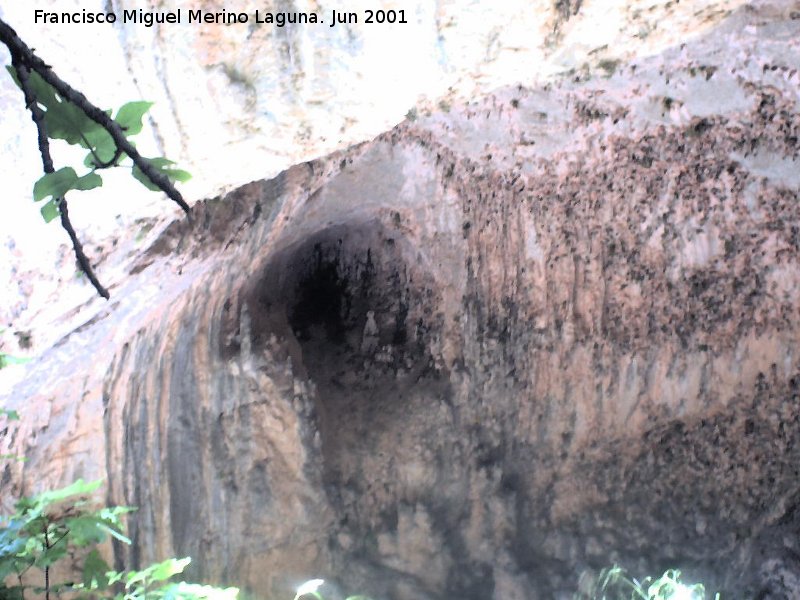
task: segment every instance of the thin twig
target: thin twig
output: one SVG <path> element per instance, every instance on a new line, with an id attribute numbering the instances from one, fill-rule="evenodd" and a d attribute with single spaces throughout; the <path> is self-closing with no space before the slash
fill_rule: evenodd
<path id="1" fill-rule="evenodd" d="M 45 173 L 54 173 L 54 168 L 49 147 L 49 139 L 47 135 L 43 112 L 38 105 L 29 80 L 29 68 L 21 59 L 17 51 L 11 50 L 12 65 L 17 73 L 25 99 L 25 103 L 31 113 L 32 119 L 37 127 L 39 148 Z M 110 296 L 109 292 L 98 280 L 78 238 L 69 218 L 67 201 L 63 196 L 55 200 L 59 210 L 61 224 L 70 237 L 76 258 L 80 267 L 97 291 L 99 295 L 108 300 Z M 0 21 L 0 33 L 2 30 L 2 21 Z"/>
<path id="2" fill-rule="evenodd" d="M 44 569 L 45 581 L 45 600 L 50 600 L 50 588 L 49 569 L 49 565 L 46 564 Z M 49 538 L 48 533 L 49 523 L 47 523 L 45 527 L 44 536 L 45 547 L 45 551 L 49 550 L 51 547 L 49 543 Z"/>
<path id="3" fill-rule="evenodd" d="M 67 527 L 65 527 L 65 530 L 57 540 L 50 545 L 51 548 L 56 546 L 60 542 L 67 537 L 67 536 L 70 532 L 70 529 Z"/>
<path id="4" fill-rule="evenodd" d="M 143 158 L 125 136 L 120 126 L 103 111 L 93 104 L 81 93 L 75 90 L 53 73 L 52 69 L 25 44 L 11 27 L 0 19 L 0 41 L 4 43 L 14 55 L 15 51 L 24 63 L 37 73 L 58 92 L 60 96 L 76 105 L 91 119 L 103 127 L 111 136 L 117 147 L 130 157 L 139 169 L 172 200 L 180 206 L 191 220 L 191 209 L 167 177 L 151 166 L 147 159 Z"/>
<path id="5" fill-rule="evenodd" d="M 85 136 L 82 131 L 79 134 L 84 144 L 88 149 L 93 158 L 92 163 L 96 170 L 109 168 L 115 165 L 117 161 L 123 153 L 118 147 L 115 150 L 114 156 L 108 162 L 101 161 L 95 150 L 91 145 Z"/>

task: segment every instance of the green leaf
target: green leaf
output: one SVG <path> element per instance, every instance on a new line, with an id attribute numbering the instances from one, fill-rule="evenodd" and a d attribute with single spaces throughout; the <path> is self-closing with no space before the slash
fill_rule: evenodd
<path id="1" fill-rule="evenodd" d="M 79 478 L 77 481 L 70 485 L 60 489 L 51 491 L 44 492 L 30 499 L 34 506 L 43 509 L 50 504 L 64 500 L 71 497 L 89 494 L 97 490 L 101 484 L 102 480 L 87 482 Z"/>
<path id="2" fill-rule="evenodd" d="M 79 547 L 100 543 L 105 539 L 106 535 L 105 529 L 101 528 L 102 522 L 91 514 L 86 514 L 75 517 L 71 517 L 65 520 L 65 524 L 70 532 L 70 542 Z"/>
<path id="3" fill-rule="evenodd" d="M 62 139 L 71 144 L 80 145 L 88 148 L 83 139 L 92 135 L 97 131 L 104 131 L 101 125 L 92 120 L 77 106 L 62 98 L 53 87 L 49 84 L 36 72 L 30 72 L 28 80 L 37 101 L 44 109 L 44 119 L 48 136 L 54 139 Z M 6 67 L 17 85 L 20 86 L 18 76 L 14 67 Z M 107 109 L 106 113 L 110 116 L 111 111 Z"/>
<path id="4" fill-rule="evenodd" d="M 134 166 L 132 171 L 133 177 L 141 183 L 148 189 L 152 191 L 162 191 L 160 187 L 154 183 L 140 170 L 138 166 Z"/>
<path id="5" fill-rule="evenodd" d="M 27 511 L 32 509 L 37 503 L 32 498 L 28 497 L 24 497 L 19 499 L 15 505 L 15 507 L 17 510 L 17 515 L 14 516 L 19 518 L 21 514 Z"/>
<path id="6" fill-rule="evenodd" d="M 294 600 L 299 600 L 307 596 L 312 596 L 320 600 L 324 600 L 318 590 L 324 583 L 324 579 L 313 579 L 305 582 L 297 588 Z"/>
<path id="7" fill-rule="evenodd" d="M 88 147 L 84 139 L 95 131 L 102 128 L 99 124 L 92 120 L 77 106 L 67 101 L 60 101 L 46 107 L 45 120 L 48 136 L 54 139 L 62 139 L 70 144 Z"/>
<path id="8" fill-rule="evenodd" d="M 6 587 L 0 579 L 0 598 L 3 598 L 5 600 L 24 600 L 24 588 L 21 586 L 14 586 Z"/>
<path id="9" fill-rule="evenodd" d="M 116 524 L 120 524 L 119 516 L 137 511 L 137 507 L 127 506 L 114 506 L 112 507 L 104 507 L 97 511 L 98 516 L 105 521 Z"/>
<path id="10" fill-rule="evenodd" d="M 131 571 L 125 574 L 125 584 L 126 590 L 137 587 L 146 587 L 154 582 L 164 581 L 177 574 L 181 573 L 184 569 L 191 561 L 189 557 L 181 559 L 171 558 L 161 562 L 151 565 L 144 570 L 136 571 Z"/>
<path id="11" fill-rule="evenodd" d="M 63 539 L 49 548 L 45 548 L 35 561 L 35 566 L 42 568 L 48 567 L 62 558 L 66 555 L 68 547 L 67 543 Z"/>
<path id="12" fill-rule="evenodd" d="M 116 583 L 121 582 L 125 574 L 124 572 L 110 571 L 106 573 L 109 579 L 108 582 L 110 586 Z"/>
<path id="13" fill-rule="evenodd" d="M 45 106 L 53 104 L 57 102 L 55 89 L 42 79 L 40 75 L 35 72 L 31 72 L 28 79 L 32 90 L 36 97 L 38 102 Z M 17 72 L 14 67 L 9 65 L 6 68 L 17 86 L 21 88 Z"/>
<path id="14" fill-rule="evenodd" d="M 179 169 L 168 169 L 170 170 L 165 170 L 165 174 L 172 180 L 177 181 L 184 183 L 188 181 L 192 178 L 192 175 L 187 171 Z"/>
<path id="15" fill-rule="evenodd" d="M 61 598 L 63 593 L 73 592 L 77 589 L 75 588 L 80 585 L 70 581 L 54 583 L 50 583 L 50 593 L 51 597 Z"/>
<path id="16" fill-rule="evenodd" d="M 9 421 L 19 420 L 19 414 L 16 412 L 18 411 L 0 408 L 0 415 L 5 415 Z M 2 355 L 6 357 L 9 355 Z M 20 360 L 22 359 L 17 359 Z"/>
<path id="17" fill-rule="evenodd" d="M 116 144 L 111 136 L 106 130 L 101 128 L 87 134 L 84 140 L 84 146 L 92 150 L 87 155 L 84 161 L 85 165 L 91 168 L 97 167 L 98 162 L 104 164 L 109 163 L 116 153 L 117 149 Z M 121 155 L 119 161 L 125 156 Z"/>
<path id="18" fill-rule="evenodd" d="M 92 171 L 77 179 L 73 186 L 73 189 L 83 191 L 90 190 L 102 186 L 102 179 L 96 172 Z"/>
<path id="19" fill-rule="evenodd" d="M 72 167 L 65 167 L 53 173 L 46 174 L 35 183 L 33 193 L 35 203 L 50 196 L 50 200 L 40 208 L 44 221 L 49 223 L 59 215 L 59 209 L 55 200 L 62 197 L 71 189 L 86 191 L 102 185 L 102 180 L 98 174 L 92 171 L 81 177 L 77 175 Z"/>
<path id="20" fill-rule="evenodd" d="M 238 588 L 220 588 L 198 584 L 182 582 L 176 582 L 165 586 L 157 590 L 157 594 L 164 600 L 236 600 L 239 592 Z"/>
<path id="21" fill-rule="evenodd" d="M 105 589 L 109 584 L 109 579 L 107 572 L 110 570 L 108 565 L 101 557 L 98 551 L 95 549 L 89 553 L 84 561 L 82 580 L 84 585 L 90 589 Z"/>
<path id="22" fill-rule="evenodd" d="M 188 557 L 180 559 L 171 558 L 156 564 L 145 570 L 148 574 L 148 578 L 152 581 L 163 581 L 168 579 L 177 574 L 182 573 L 186 566 L 191 562 L 191 558 Z"/>
<path id="23" fill-rule="evenodd" d="M 24 364 L 30 362 L 32 358 L 18 357 L 12 355 L 0 353 L 0 368 L 10 365 L 15 364 Z M 0 414 L 3 414 L 3 410 L 0 408 Z M 16 418 L 18 419 L 18 415 Z"/>
<path id="24" fill-rule="evenodd" d="M 48 173 L 41 177 L 34 185 L 33 194 L 35 203 L 49 196 L 56 198 L 64 196 L 66 192 L 73 188 L 73 184 L 78 180 L 78 176 L 72 167 L 64 167 L 52 173 Z"/>
<path id="25" fill-rule="evenodd" d="M 88 494 L 97 490 L 102 483 L 102 480 L 97 480 L 90 482 L 86 482 L 82 479 L 79 479 L 72 484 L 61 489 L 42 493 L 37 497 L 41 498 L 46 497 L 51 501 L 55 501 L 65 499 L 71 496 Z"/>
<path id="26" fill-rule="evenodd" d="M 108 534 L 120 541 L 126 544 L 131 545 L 132 541 L 118 530 L 103 523 L 98 523 L 98 528 Z"/>
<path id="27" fill-rule="evenodd" d="M 28 459 L 22 456 L 11 454 L 0 454 L 0 459 L 5 460 L 14 460 L 20 462 L 26 462 L 27 460 Z"/>
<path id="28" fill-rule="evenodd" d="M 186 182 L 191 178 L 191 174 L 186 171 L 174 168 L 174 162 L 163 157 L 146 159 L 157 171 L 174 181 Z M 154 183 L 140 170 L 138 166 L 134 165 L 132 175 L 146 187 L 152 191 L 161 191 L 161 188 Z"/>
<path id="29" fill-rule="evenodd" d="M 40 211 L 46 223 L 50 222 L 59 216 L 60 212 L 56 203 L 54 199 L 51 199 L 41 207 Z"/>
<path id="30" fill-rule="evenodd" d="M 126 137 L 140 133 L 143 127 L 143 115 L 153 106 L 153 102 L 141 101 L 128 102 L 118 110 L 115 120 L 124 130 Z"/>

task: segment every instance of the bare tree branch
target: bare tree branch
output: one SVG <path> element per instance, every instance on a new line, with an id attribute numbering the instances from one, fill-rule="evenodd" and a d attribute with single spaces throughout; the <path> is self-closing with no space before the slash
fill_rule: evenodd
<path id="1" fill-rule="evenodd" d="M 122 128 L 107 113 L 91 103 L 85 96 L 60 79 L 44 61 L 35 55 L 34 51 L 21 40 L 13 28 L 0 19 L 0 41 L 8 47 L 25 99 L 26 105 L 37 128 L 38 143 L 45 174 L 55 172 L 51 155 L 44 113 L 38 103 L 30 81 L 30 73 L 35 72 L 63 98 L 81 109 L 85 115 L 105 129 L 114 141 L 116 148 L 113 158 L 108 162 L 100 161 L 92 147 L 88 144 L 96 168 L 104 168 L 114 165 L 122 154 L 129 156 L 142 173 L 184 211 L 191 223 L 191 209 L 169 179 L 144 158 L 128 140 Z M 98 280 L 86 255 L 69 218 L 68 205 L 65 197 L 55 198 L 63 229 L 68 233 L 79 265 L 99 294 L 106 299 L 110 297 L 109 292 Z"/>
<path id="2" fill-rule="evenodd" d="M 33 50 L 24 43 L 10 26 L 0 19 L 0 42 L 4 43 L 13 54 L 17 53 L 22 63 L 37 73 L 58 92 L 60 96 L 76 105 L 91 119 L 103 127 L 111 136 L 117 147 L 130 157 L 138 168 L 191 218 L 191 209 L 168 178 L 150 165 L 148 161 L 140 155 L 133 145 L 128 141 L 120 126 L 105 112 L 94 105 L 81 93 L 75 90 L 58 77 L 44 61 L 34 54 Z"/>
<path id="3" fill-rule="evenodd" d="M 115 166 L 118 160 L 123 153 L 118 147 L 117 147 L 113 156 L 109 161 L 101 161 L 95 150 L 91 145 L 82 132 L 79 133 L 82 140 L 92 156 L 92 163 L 95 169 L 106 169 Z"/>

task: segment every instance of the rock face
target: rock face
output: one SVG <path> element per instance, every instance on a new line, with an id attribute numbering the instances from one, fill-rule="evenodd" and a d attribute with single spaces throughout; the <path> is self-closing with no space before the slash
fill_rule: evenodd
<path id="1" fill-rule="evenodd" d="M 640 54 L 650 54 L 697 36 L 742 4 L 744 0 L 714 0 L 654 3 L 647 0 L 505 0 L 501 4 L 490 2 L 404 0 L 405 24 L 367 23 L 365 9 L 398 10 L 398 2 L 359 1 L 344 8 L 341 2 L 288 0 L 227 6 L 227 12 L 248 11 L 248 23 L 189 23 L 189 9 L 213 16 L 225 9 L 219 3 L 160 0 L 39 0 L 35 9 L 59 15 L 60 22 L 41 18 L 25 3 L 4 2 L 0 14 L 67 81 L 103 108 L 117 107 L 130 100 L 142 99 L 155 102 L 136 146 L 147 156 L 168 156 L 194 175 L 181 190 L 190 203 L 275 174 L 297 163 L 372 138 L 401 122 L 408 112 L 478 96 L 503 85 L 544 81 L 569 70 L 612 65 Z M 32 123 L 13 81 L 0 70 L 0 151 L 5 169 L 4 192 L 16 208 L 0 221 L 0 320 L 7 329 L 0 336 L 5 351 L 38 355 L 67 331 L 60 326 L 61 314 L 86 302 L 95 292 L 84 282 L 76 281 L 71 248 L 56 223 L 46 227 L 30 200 L 32 183 L 41 176 L 41 164 Z M 127 174 L 104 172 L 105 188 L 74 195 L 69 211 L 102 281 L 109 281 L 117 275 L 112 265 L 122 229 L 139 238 L 159 218 L 175 215 L 159 195 L 147 192 Z M 312 13 L 323 23 L 280 26 L 256 22 L 256 9 L 262 14 Z M 65 23 L 60 15 L 111 11 L 118 17 L 115 24 Z M 180 11 L 182 23 L 147 25 L 142 16 Z M 356 11 L 360 22 L 329 27 L 331 11 Z M 65 166 L 71 155 L 56 147 L 56 166 Z M 17 348 L 15 331 L 24 336 L 31 347 Z M 0 47 L 0 65 L 10 62 L 4 46 Z M 82 155 L 72 161 L 81 173 Z"/>
<path id="2" fill-rule="evenodd" d="M 676 566 L 730 597 L 786 598 L 799 593 L 800 421 L 800 197 L 800 15 L 787 4 L 743 8 L 707 36 L 636 63 L 608 65 L 606 78 L 573 79 L 539 89 L 505 88 L 484 99 L 404 123 L 375 139 L 195 206 L 194 225 L 177 221 L 164 228 L 115 291 L 116 304 L 86 307 L 91 319 L 54 347 L 15 391 L 12 403 L 32 402 L 42 409 L 0 438 L 0 447 L 32 455 L 28 464 L 6 466 L 1 479 L 14 493 L 75 476 L 107 476 L 108 501 L 142 507 L 131 520 L 132 547 L 116 549 L 119 562 L 138 564 L 171 555 L 192 555 L 194 575 L 277 596 L 311 575 L 335 579 L 345 589 L 388 598 L 546 599 L 571 597 L 581 572 L 619 562 L 642 574 Z M 88 353 L 106 369 L 102 377 L 75 378 Z"/>

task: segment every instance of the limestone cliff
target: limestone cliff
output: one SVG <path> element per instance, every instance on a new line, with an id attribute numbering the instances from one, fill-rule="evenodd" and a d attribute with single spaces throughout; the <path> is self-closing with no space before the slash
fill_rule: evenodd
<path id="1" fill-rule="evenodd" d="M 195 206 L 195 225 L 178 220 L 166 226 L 115 288 L 113 304 L 85 306 L 86 322 L 54 346 L 15 389 L 11 404 L 37 408 L 0 439 L 0 447 L 31 455 L 29 463 L 4 467 L 2 485 L 13 493 L 79 476 L 108 478 L 107 500 L 142 507 L 131 521 L 132 548 L 117 551 L 135 564 L 170 555 L 192 555 L 194 575 L 278 595 L 305 576 L 330 577 L 346 588 L 385 598 L 547 599 L 569 597 L 581 572 L 618 561 L 642 573 L 677 566 L 733 597 L 786 598 L 800 591 L 800 476 L 800 369 L 798 317 L 800 306 L 800 13 L 787 3 L 743 8 L 702 38 L 634 62 L 608 65 L 604 75 L 581 72 L 542 88 L 506 87 L 485 98 L 419 115 L 371 141 L 304 164 Z"/>
<path id="2" fill-rule="evenodd" d="M 142 99 L 155 102 L 136 146 L 147 156 L 168 156 L 194 175 L 181 191 L 189 202 L 226 192 L 250 181 L 271 177 L 297 163 L 373 138 L 425 105 L 452 104 L 459 99 L 477 97 L 506 84 L 538 85 L 571 70 L 604 70 L 638 55 L 649 55 L 699 36 L 742 4 L 743 0 L 648 1 L 644 0 L 506 0 L 500 3 L 453 0 L 407 0 L 403 2 L 296 0 L 224 3 L 194 0 L 39 0 L 34 8 L 23 2 L 2 2 L 0 14 L 67 81 L 101 107 L 117 107 L 129 100 Z M 34 129 L 15 84 L 0 71 L 0 147 L 4 168 L 4 193 L 15 209 L 0 220 L 0 319 L 6 328 L 0 339 L 6 351 L 17 351 L 15 331 L 26 338 L 29 353 L 36 356 L 69 329 L 61 326 L 62 314 L 92 297 L 93 289 L 77 279 L 68 240 L 55 223 L 47 228 L 30 202 L 32 184 L 42 173 Z M 69 210 L 102 281 L 119 277 L 120 245 L 140 252 L 134 241 L 145 237 L 155 221 L 174 214 L 158 194 L 143 193 L 141 186 L 125 174 L 105 173 L 106 187 L 76 195 Z M 119 18 L 113 25 L 36 19 L 34 9 L 55 13 L 113 12 Z M 263 14 L 312 13 L 324 22 L 280 27 L 256 23 L 255 10 Z M 189 9 L 212 15 L 224 9 L 249 13 L 250 20 L 243 24 L 189 23 Z M 404 9 L 405 24 L 365 23 L 365 9 Z M 183 10 L 181 24 L 152 24 L 123 18 L 125 14 L 163 14 Z M 330 27 L 332 11 L 356 11 L 360 22 Z M 70 155 L 57 148 L 55 158 L 61 167 Z M 9 64 L 5 48 L 0 46 L 0 63 Z"/>

